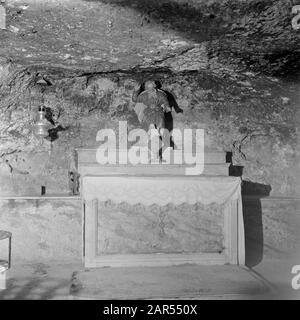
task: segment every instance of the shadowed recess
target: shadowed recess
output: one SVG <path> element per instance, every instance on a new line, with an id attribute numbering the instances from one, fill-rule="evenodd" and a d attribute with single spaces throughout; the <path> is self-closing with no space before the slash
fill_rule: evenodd
<path id="1" fill-rule="evenodd" d="M 161 1 L 151 0 L 83 0 L 89 2 L 103 3 L 115 7 L 129 8 L 135 10 L 141 17 L 141 26 L 152 24 L 162 25 L 166 29 L 172 29 L 185 38 L 196 42 L 209 41 L 215 40 L 209 44 L 209 54 L 214 56 L 219 55 L 229 58 L 241 59 L 248 67 L 254 70 L 278 76 L 298 77 L 300 68 L 300 33 L 292 29 L 291 22 L 293 17 L 292 8 L 297 3 L 292 0 L 267 0 L 261 1 L 255 0 L 247 2 L 235 1 L 222 1 L 216 2 L 195 1 L 165 0 Z"/>

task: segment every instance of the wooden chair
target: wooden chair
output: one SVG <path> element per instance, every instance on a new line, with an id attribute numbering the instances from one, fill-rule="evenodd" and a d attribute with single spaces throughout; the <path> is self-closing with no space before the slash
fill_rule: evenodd
<path id="1" fill-rule="evenodd" d="M 0 259 L 0 290 L 2 289 L 6 289 L 6 273 L 9 268 L 10 270 L 11 264 L 11 245 L 12 233 L 7 231 L 1 230 L 0 231 L 0 241 L 3 240 L 8 239 L 8 260 L 6 261 L 1 261 Z"/>

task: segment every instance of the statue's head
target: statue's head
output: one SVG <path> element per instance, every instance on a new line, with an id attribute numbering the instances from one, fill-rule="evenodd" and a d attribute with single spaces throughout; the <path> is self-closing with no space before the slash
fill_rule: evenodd
<path id="1" fill-rule="evenodd" d="M 156 85 L 154 81 L 149 80 L 145 82 L 145 90 L 152 90 L 156 88 Z"/>

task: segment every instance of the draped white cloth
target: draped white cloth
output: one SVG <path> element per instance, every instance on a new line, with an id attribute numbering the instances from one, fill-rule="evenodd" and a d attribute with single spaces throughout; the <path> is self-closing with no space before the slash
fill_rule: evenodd
<path id="1" fill-rule="evenodd" d="M 225 210 L 231 210 L 232 201 L 237 201 L 238 235 L 238 248 L 241 264 L 244 264 L 244 253 L 245 249 L 244 236 L 244 229 L 241 194 L 241 179 L 236 177 L 220 176 L 84 176 L 82 180 L 82 193 L 84 201 L 90 201 L 96 199 L 99 201 L 105 201 L 110 200 L 116 203 L 125 202 L 132 205 L 140 203 L 149 206 L 155 204 L 160 206 L 164 206 L 170 203 L 177 205 L 185 203 L 191 204 L 200 203 L 207 205 L 214 203 L 225 205 Z"/>
<path id="2" fill-rule="evenodd" d="M 183 203 L 194 204 L 198 202 L 207 205 L 212 203 L 223 204 L 230 200 L 237 200 L 241 198 L 241 179 L 233 177 L 206 177 L 182 176 L 178 177 L 174 176 L 140 177 L 130 176 L 85 176 L 83 179 L 83 199 L 88 200 L 98 199 L 100 201 L 112 200 L 117 203 L 125 202 L 133 205 L 139 203 L 146 205 L 156 204 L 162 206 L 172 203 L 172 204 L 179 205 Z"/>

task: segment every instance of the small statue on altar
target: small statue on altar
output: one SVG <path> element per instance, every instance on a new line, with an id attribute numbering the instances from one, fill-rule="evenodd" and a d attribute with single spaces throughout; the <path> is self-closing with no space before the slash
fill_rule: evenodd
<path id="1" fill-rule="evenodd" d="M 160 81 L 151 81 L 149 80 L 135 88 L 131 99 L 136 103 L 134 109 L 139 121 L 147 131 L 152 125 L 158 131 L 161 141 L 164 141 L 165 148 L 171 146 L 174 150 L 174 144 L 172 138 L 170 135 L 173 129 L 173 124 L 172 109 L 173 107 L 176 113 L 182 113 L 183 111 L 178 105 L 174 97 L 170 92 L 163 90 Z M 159 151 L 159 157 L 162 161 L 162 148 Z M 161 129 L 165 129 L 169 132 L 167 133 Z"/>
<path id="2" fill-rule="evenodd" d="M 153 81 L 146 81 L 146 82 L 134 90 L 132 100 L 136 103 L 134 109 L 140 123 L 143 125 L 144 129 L 149 130 L 153 126 L 157 131 L 160 139 L 162 142 L 164 138 L 164 134 L 162 129 L 166 129 L 165 122 L 165 113 L 170 113 L 171 110 L 166 94 L 161 90 L 156 87 L 156 83 Z M 160 147 L 159 152 L 159 156 L 160 162 L 162 159 L 162 150 Z"/>
<path id="3" fill-rule="evenodd" d="M 154 81 L 147 81 L 136 89 L 133 94 L 132 99 L 136 104 L 134 109 L 138 117 L 139 122 L 146 125 L 148 129 L 151 124 L 158 130 L 165 127 L 164 120 L 164 113 L 172 112 L 166 95 L 162 90 L 157 88 Z"/>

